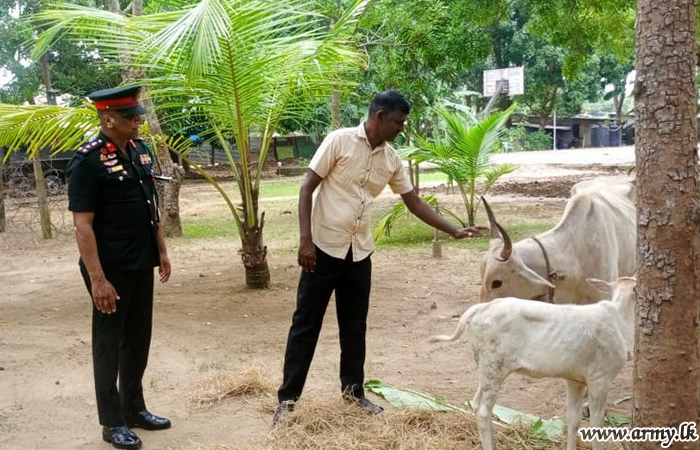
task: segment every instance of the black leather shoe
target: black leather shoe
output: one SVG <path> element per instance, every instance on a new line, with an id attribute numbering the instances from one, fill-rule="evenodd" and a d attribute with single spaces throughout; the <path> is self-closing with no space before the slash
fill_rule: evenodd
<path id="1" fill-rule="evenodd" d="M 166 418 L 159 417 L 152 414 L 148 410 L 144 410 L 130 415 L 126 419 L 128 425 L 135 428 L 141 428 L 147 430 L 159 430 L 166 429 L 171 427 L 171 422 Z"/>
<path id="2" fill-rule="evenodd" d="M 128 426 L 110 427 L 103 426 L 102 434 L 103 440 L 112 444 L 115 448 L 122 449 L 138 449 L 141 447 L 142 443 L 140 439 Z"/>

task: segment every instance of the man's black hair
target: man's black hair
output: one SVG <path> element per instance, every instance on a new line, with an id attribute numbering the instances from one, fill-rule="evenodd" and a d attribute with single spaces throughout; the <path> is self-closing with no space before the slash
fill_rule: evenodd
<path id="1" fill-rule="evenodd" d="M 369 106 L 369 114 L 370 116 L 381 109 L 388 111 L 399 110 L 405 114 L 408 115 L 410 111 L 410 106 L 406 99 L 401 94 L 396 91 L 391 90 L 387 90 L 376 95 Z"/>

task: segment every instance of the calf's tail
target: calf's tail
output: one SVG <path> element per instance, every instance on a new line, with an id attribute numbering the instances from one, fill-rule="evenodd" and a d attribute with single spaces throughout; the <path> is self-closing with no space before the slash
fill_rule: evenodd
<path id="1" fill-rule="evenodd" d="M 464 332 L 467 326 L 473 317 L 483 304 L 478 304 L 471 307 L 465 311 L 461 317 L 457 326 L 454 332 L 451 336 L 449 335 L 439 335 L 431 337 L 429 341 L 431 343 L 443 341 L 453 341 L 459 338 Z"/>

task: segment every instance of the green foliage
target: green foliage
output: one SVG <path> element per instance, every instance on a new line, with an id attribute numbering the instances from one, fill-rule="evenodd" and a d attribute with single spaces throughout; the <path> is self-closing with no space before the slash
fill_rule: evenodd
<path id="1" fill-rule="evenodd" d="M 56 10 L 42 12 L 34 17 L 34 22 L 46 30 L 39 38 L 35 52 L 39 54 L 51 47 L 57 37 L 64 35 L 75 41 L 94 39 L 102 54 L 128 60 L 133 67 L 151 75 L 139 81 L 150 88 L 150 94 L 156 101 L 165 122 L 182 121 L 204 125 L 200 135 L 219 144 L 226 154 L 238 185 L 242 201 L 240 207 L 235 206 L 228 195 L 208 173 L 194 163 L 190 165 L 213 184 L 229 206 L 244 245 L 248 235 L 259 235 L 265 221 L 257 206 L 262 169 L 272 137 L 282 120 L 303 117 L 307 111 L 295 108 L 298 98 L 310 99 L 327 96 L 331 88 L 348 89 L 345 79 L 364 65 L 363 57 L 352 44 L 352 37 L 358 21 L 367 5 L 367 0 L 355 0 L 330 25 L 326 17 L 308 8 L 308 2 L 301 0 L 284 0 L 273 2 L 260 2 L 252 0 L 207 0 L 178 10 L 137 17 L 128 17 L 99 10 L 65 5 Z M 259 134 L 261 142 L 259 155 L 253 155 L 250 148 L 251 134 Z"/>
<path id="2" fill-rule="evenodd" d="M 552 141 L 552 136 L 542 131 L 538 130 L 534 132 L 527 133 L 525 141 L 525 145 L 524 150 L 528 151 L 535 150 L 549 150 L 553 148 Z"/>
<path id="3" fill-rule="evenodd" d="M 419 137 L 415 137 L 415 147 L 402 148 L 399 153 L 405 158 L 412 159 L 419 163 L 427 162 L 435 166 L 435 170 L 448 176 L 448 181 L 455 184 L 461 195 L 468 219 L 464 220 L 457 214 L 446 208 L 439 206 L 437 198 L 431 195 L 422 197 L 430 206 L 437 209 L 438 213 L 448 215 L 459 222 L 462 226 L 475 225 L 475 217 L 480 202 L 479 197 L 487 192 L 500 177 L 515 170 L 515 166 L 508 164 L 497 166 L 491 165 L 491 156 L 502 149 L 505 123 L 517 105 L 513 105 L 509 110 L 494 113 L 481 121 L 464 110 L 455 113 L 439 108 L 438 113 L 445 124 L 444 130 L 439 137 L 429 140 Z M 376 242 L 384 236 L 389 236 L 396 223 L 402 218 L 408 216 L 409 210 L 403 202 L 399 202 L 384 212 L 375 229 L 374 236 Z M 481 185 L 478 193 L 477 183 Z"/>
<path id="4" fill-rule="evenodd" d="M 377 0 L 368 11 L 361 24 L 360 32 L 371 61 L 368 72 L 362 77 L 359 92 L 363 113 L 368 99 L 377 92 L 386 89 L 396 89 L 402 92 L 411 104 L 412 109 L 407 126 L 409 136 L 418 135 L 425 136 L 434 125 L 434 116 L 429 109 L 445 98 L 450 98 L 454 90 L 461 84 L 464 71 L 472 67 L 479 61 L 487 57 L 490 47 L 488 38 L 472 18 L 473 10 L 468 2 L 449 0 L 406 0 L 399 3 L 391 0 Z"/>
<path id="5" fill-rule="evenodd" d="M 542 131 L 528 132 L 523 126 L 518 126 L 507 129 L 504 133 L 504 140 L 507 144 L 510 151 L 548 150 L 552 148 L 552 137 L 548 134 Z"/>
<path id="6" fill-rule="evenodd" d="M 485 25 L 498 23 L 517 14 L 528 19 L 521 24 L 526 25 L 528 32 L 560 50 L 562 59 L 562 75 L 569 79 L 575 78 L 580 71 L 586 66 L 593 55 L 598 52 L 612 53 L 622 60 L 627 58 L 634 53 L 634 27 L 636 4 L 635 0 L 579 0 L 574 4 L 567 0 L 470 0 L 471 7 L 494 12 L 493 14 L 483 14 L 482 19 Z"/>
<path id="7" fill-rule="evenodd" d="M 41 63 L 38 58 L 31 58 L 30 49 L 26 44 L 34 38 L 36 31 L 34 27 L 23 19 L 40 10 L 46 2 L 39 0 L 20 1 L 16 0 L 0 0 L 0 67 L 12 75 L 13 79 L 6 86 L 0 86 L 0 103 L 20 104 L 26 102 L 33 103 L 35 95 L 39 94 L 42 83 Z M 55 44 L 47 55 L 53 88 L 65 93 L 74 95 L 73 106 L 80 106 L 85 95 L 94 90 L 119 84 L 121 79 L 118 67 L 114 64 L 107 64 L 105 58 L 94 51 L 89 42 L 74 42 L 62 41 Z M 89 2 L 78 0 L 72 3 L 85 4 Z"/>
<path id="8" fill-rule="evenodd" d="M 405 203 L 402 200 L 386 210 L 379 219 L 375 228 L 374 239 L 377 243 L 383 237 L 390 237 L 392 231 L 395 226 L 401 219 L 410 217 L 410 212 Z M 422 197 L 424 201 L 441 215 L 447 215 L 458 221 L 463 228 L 467 224 L 456 214 L 447 208 L 440 206 L 437 197 L 433 195 L 427 195 Z"/>

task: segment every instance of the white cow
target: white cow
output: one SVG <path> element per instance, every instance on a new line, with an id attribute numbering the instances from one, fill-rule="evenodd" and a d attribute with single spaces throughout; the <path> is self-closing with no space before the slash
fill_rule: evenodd
<path id="1" fill-rule="evenodd" d="M 612 181 L 600 178 L 578 183 L 570 189 L 572 194 L 565 207 L 563 217 L 554 228 L 533 238 L 527 238 L 513 244 L 507 233 L 497 221 L 489 205 L 482 196 L 491 226 L 491 242 L 480 267 L 481 283 L 480 302 L 508 296 L 559 303 L 590 303 L 602 299 L 601 294 L 586 283 L 586 278 L 613 280 L 621 276 L 632 276 L 636 269 L 636 215 L 634 186 L 629 182 Z"/>
<path id="2" fill-rule="evenodd" d="M 634 342 L 635 293 L 636 278 L 623 277 L 612 283 L 588 278 L 588 283 L 613 299 L 587 305 L 569 304 L 551 304 L 512 297 L 496 299 L 490 302 L 473 305 L 462 315 L 454 334 L 432 337 L 431 342 L 455 340 L 466 331 L 478 366 L 479 385 L 473 403 L 483 450 L 494 450 L 491 423 L 492 412 L 500 386 L 513 371 L 537 378 L 550 377 L 565 379 L 567 383 L 567 450 L 575 450 L 580 422 L 584 388 L 588 388 L 591 411 L 590 426 L 602 427 L 607 394 L 614 379 L 632 354 Z M 601 450 L 600 442 L 594 441 L 593 450 Z"/>

